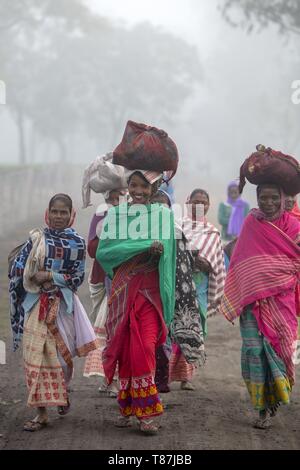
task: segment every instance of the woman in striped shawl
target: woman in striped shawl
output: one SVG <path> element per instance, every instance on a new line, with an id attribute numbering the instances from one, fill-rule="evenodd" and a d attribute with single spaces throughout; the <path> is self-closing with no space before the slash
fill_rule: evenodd
<path id="1" fill-rule="evenodd" d="M 187 214 L 183 221 L 183 232 L 187 241 L 187 249 L 191 251 L 194 255 L 194 263 L 193 276 L 196 286 L 200 314 L 204 338 L 207 334 L 207 317 L 214 314 L 221 300 L 223 292 L 225 280 L 225 268 L 224 255 L 219 231 L 211 223 L 207 221 L 206 216 L 209 209 L 210 202 L 208 193 L 201 189 L 195 189 L 187 199 Z M 176 357 L 173 351 L 170 361 L 170 381 L 181 380 L 181 388 L 187 390 L 193 390 L 194 386 L 191 382 L 194 372 L 193 366 L 185 361 L 178 350 Z"/>
<path id="2" fill-rule="evenodd" d="M 188 208 L 187 215 L 183 221 L 183 230 L 186 237 L 189 242 L 189 249 L 194 252 L 195 257 L 194 270 L 194 278 L 197 288 L 198 298 L 200 305 L 200 311 L 204 336 L 207 336 L 207 318 L 215 313 L 223 294 L 226 273 L 225 269 L 224 254 L 219 230 L 207 220 L 206 216 L 208 212 L 210 204 L 209 196 L 207 192 L 201 189 L 195 189 L 191 194 L 187 201 Z"/>

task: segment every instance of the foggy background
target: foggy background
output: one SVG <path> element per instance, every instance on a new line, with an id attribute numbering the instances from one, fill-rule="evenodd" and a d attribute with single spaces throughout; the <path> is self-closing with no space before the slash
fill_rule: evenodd
<path id="1" fill-rule="evenodd" d="M 300 106 L 292 103 L 292 82 L 300 78 L 300 1 L 249 0 L 154 0 L 150 2 L 135 0 L 0 0 L 0 79 L 6 83 L 6 105 L 0 105 L 0 236 L 14 227 L 17 222 L 26 222 L 35 214 L 42 214 L 50 196 L 57 191 L 69 192 L 80 209 L 81 205 L 81 180 L 84 168 L 98 155 L 112 150 L 120 142 L 128 118 L 165 129 L 176 142 L 180 157 L 179 168 L 174 183 L 176 200 L 181 203 L 196 186 L 207 189 L 211 196 L 210 218 L 215 224 L 217 207 L 220 201 L 226 199 L 226 187 L 231 180 L 237 178 L 242 161 L 261 143 L 297 157 L 300 153 L 298 130 Z M 254 206 L 254 186 L 247 184 L 243 196 Z M 95 204 L 101 198 L 93 196 Z"/>

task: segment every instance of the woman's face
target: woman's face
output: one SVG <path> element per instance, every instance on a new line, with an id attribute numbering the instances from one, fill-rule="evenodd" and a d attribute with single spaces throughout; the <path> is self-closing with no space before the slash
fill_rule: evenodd
<path id="1" fill-rule="evenodd" d="M 129 195 L 131 196 L 133 205 L 134 204 L 149 204 L 151 196 L 152 196 L 152 188 L 151 184 L 146 181 L 143 177 L 136 174 L 134 174 L 130 179 L 129 185 L 128 187 Z"/>
<path id="2" fill-rule="evenodd" d="M 71 216 L 71 212 L 69 208 L 64 202 L 60 200 L 56 200 L 52 205 L 49 210 L 49 224 L 50 228 L 56 229 L 58 230 L 62 230 L 68 227 L 70 220 Z"/>
<path id="3" fill-rule="evenodd" d="M 202 216 L 207 214 L 210 205 L 209 201 L 207 197 L 204 193 L 199 192 L 195 194 L 194 194 L 192 198 L 190 199 L 190 203 L 192 206 L 192 214 L 194 219 L 198 219 Z"/>
<path id="4" fill-rule="evenodd" d="M 228 195 L 231 199 L 235 201 L 236 200 L 238 199 L 240 195 L 239 190 L 237 186 L 230 186 L 228 190 Z"/>
<path id="5" fill-rule="evenodd" d="M 291 211 L 294 207 L 296 199 L 296 197 L 291 196 L 287 196 L 285 199 L 285 207 L 286 211 Z"/>
<path id="6" fill-rule="evenodd" d="M 281 204 L 281 196 L 279 190 L 276 188 L 271 188 L 265 187 L 267 188 L 262 188 L 259 194 L 258 199 L 258 204 L 259 208 L 266 216 L 270 217 L 274 216 L 277 212 L 279 212 Z"/>
<path id="7" fill-rule="evenodd" d="M 118 191 L 111 191 L 109 195 L 109 197 L 106 201 L 110 206 L 114 206 L 114 207 L 118 206 L 122 197 L 122 194 Z"/>

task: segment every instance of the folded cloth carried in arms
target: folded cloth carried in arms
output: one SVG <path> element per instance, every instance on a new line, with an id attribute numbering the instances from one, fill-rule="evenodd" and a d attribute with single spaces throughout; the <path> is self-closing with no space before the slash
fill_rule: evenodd
<path id="1" fill-rule="evenodd" d="M 257 151 L 251 154 L 244 162 L 240 169 L 240 182 L 239 189 L 241 194 L 246 183 L 246 179 L 251 183 L 258 185 L 265 183 L 271 183 L 279 185 L 287 195 L 294 196 L 300 192 L 300 166 L 297 160 L 293 157 L 274 150 L 270 148 L 266 148 L 262 145 L 257 145 L 256 148 Z"/>

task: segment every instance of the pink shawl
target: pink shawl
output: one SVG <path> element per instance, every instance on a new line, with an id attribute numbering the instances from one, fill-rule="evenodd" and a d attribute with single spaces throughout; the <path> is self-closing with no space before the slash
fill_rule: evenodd
<path id="1" fill-rule="evenodd" d="M 257 219 L 254 213 L 250 213 L 245 220 L 243 228 L 234 250 L 225 284 L 225 288 L 220 310 L 228 320 L 232 321 L 240 316 L 245 306 L 254 304 L 253 313 L 256 317 L 259 329 L 286 364 L 289 377 L 293 383 L 294 373 L 294 367 L 292 363 L 292 357 L 297 337 L 297 315 L 300 311 L 299 292 L 300 266 L 300 247 L 295 243 L 299 240 L 300 228 L 300 222 L 285 211 L 279 218 L 272 222 Z"/>

